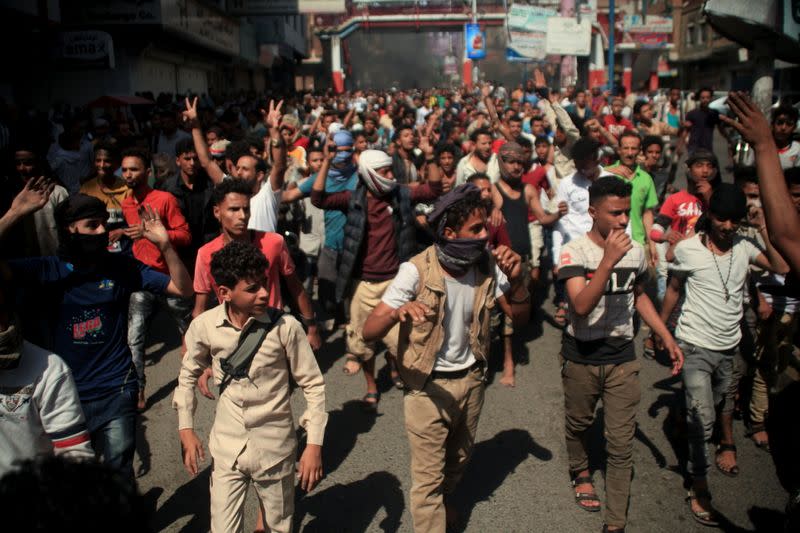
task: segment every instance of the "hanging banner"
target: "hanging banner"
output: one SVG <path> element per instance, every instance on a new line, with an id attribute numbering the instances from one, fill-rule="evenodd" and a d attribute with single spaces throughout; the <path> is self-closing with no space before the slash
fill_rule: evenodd
<path id="1" fill-rule="evenodd" d="M 482 59 L 486 57 L 486 37 L 484 32 L 480 30 L 479 24 L 465 24 L 465 44 L 467 52 L 467 57 L 470 59 Z"/>
<path id="2" fill-rule="evenodd" d="M 506 58 L 510 61 L 519 61 L 542 60 L 546 55 L 546 42 L 547 22 L 548 18 L 556 16 L 557 12 L 551 9 L 519 4 L 514 4 L 510 7 L 507 19 L 508 35 Z"/>
<path id="3" fill-rule="evenodd" d="M 546 52 L 549 55 L 564 55 L 589 56 L 591 49 L 591 22 L 584 20 L 578 23 L 575 18 L 563 17 L 551 17 L 547 19 Z"/>

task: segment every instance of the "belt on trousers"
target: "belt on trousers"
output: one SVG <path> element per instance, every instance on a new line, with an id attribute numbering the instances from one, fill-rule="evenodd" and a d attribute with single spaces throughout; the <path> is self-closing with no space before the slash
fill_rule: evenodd
<path id="1" fill-rule="evenodd" d="M 482 367 L 482 361 L 477 360 L 471 366 L 460 370 L 454 371 L 433 371 L 431 374 L 431 379 L 460 379 L 467 376 L 471 372 Z"/>

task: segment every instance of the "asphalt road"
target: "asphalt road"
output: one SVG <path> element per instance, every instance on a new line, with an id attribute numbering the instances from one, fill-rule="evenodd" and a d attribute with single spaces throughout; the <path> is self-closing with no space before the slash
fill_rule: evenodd
<path id="1" fill-rule="evenodd" d="M 456 498 L 469 532 L 555 531 L 564 532 L 600 531 L 603 515 L 586 513 L 575 506 L 569 486 L 563 428 L 563 403 L 558 360 L 560 334 L 540 312 L 524 335 L 531 340 L 515 348 L 516 358 L 530 363 L 518 366 L 517 385 L 513 390 L 499 385 L 499 377 L 489 383 L 473 457 Z M 310 532 L 412 531 L 408 497 L 410 482 L 408 446 L 403 427 L 402 394 L 383 379 L 381 386 L 383 394 L 377 417 L 364 412 L 358 399 L 364 394 L 363 376 L 346 377 L 341 371 L 344 346 L 341 330 L 331 336 L 318 358 L 326 380 L 327 403 L 330 414 L 324 450 L 325 478 L 313 492 L 297 499 L 296 530 Z M 165 315 L 156 320 L 148 364 L 148 410 L 141 416 L 136 467 L 140 489 L 152 510 L 152 525 L 158 531 L 207 531 L 209 522 L 208 468 L 192 480 L 181 467 L 176 415 L 170 404 L 180 360 L 178 339 Z M 675 438 L 675 404 L 679 381 L 670 377 L 668 368 L 655 361 L 643 360 L 642 393 L 634 451 L 635 466 L 628 532 L 708 531 L 687 514 L 680 464 L 685 455 L 685 442 Z M 770 457 L 746 439 L 741 421 L 735 425 L 741 475 L 733 480 L 713 470 L 709 478 L 715 504 L 726 520 L 725 531 L 778 531 L 785 497 L 777 481 Z M 603 495 L 602 423 L 594 423 L 591 462 L 599 495 Z M 205 441 L 212 424 L 214 402 L 200 397 L 196 418 L 197 431 Z M 247 526 L 255 525 L 255 494 L 251 490 L 247 503 Z M 295 390 L 293 405 L 296 417 L 303 411 L 302 395 Z M 493 359 L 499 364 L 499 351 Z"/>
<path id="2" fill-rule="evenodd" d="M 516 389 L 501 387 L 498 377 L 489 383 L 473 457 L 456 496 L 467 532 L 597 532 L 602 526 L 602 513 L 590 514 L 576 507 L 568 481 L 559 363 L 560 332 L 546 320 L 553 308 L 546 302 L 514 350 L 516 358 L 528 364 L 518 365 Z M 327 405 L 330 415 L 323 454 L 325 478 L 314 491 L 297 499 L 295 529 L 304 532 L 412 532 L 408 495 L 410 486 L 409 453 L 403 425 L 402 392 L 391 387 L 387 378 L 380 383 L 382 398 L 377 416 L 365 413 L 359 400 L 365 391 L 363 376 L 346 377 L 342 372 L 344 341 L 340 330 L 329 337 L 318 359 L 326 380 Z M 160 315 L 154 322 L 148 357 L 148 410 L 141 416 L 136 463 L 139 486 L 152 511 L 152 525 L 156 531 L 208 531 L 208 459 L 202 473 L 192 480 L 182 467 L 176 417 L 170 403 L 180 363 L 179 340 L 168 316 Z M 635 468 L 627 532 L 711 531 L 695 523 L 686 507 L 681 465 L 685 464 L 686 444 L 676 433 L 679 380 L 670 377 L 669 368 L 655 361 L 643 360 L 641 401 L 634 450 Z M 733 480 L 712 469 L 710 483 L 715 505 L 724 517 L 724 532 L 780 532 L 785 495 L 778 483 L 770 457 L 746 439 L 742 422 L 735 422 L 741 474 Z M 593 426 L 591 464 L 598 493 L 603 497 L 603 427 L 599 420 Z M 197 431 L 205 443 L 213 420 L 214 402 L 200 397 L 196 418 Z M 716 143 L 725 181 L 731 181 L 725 147 L 717 135 Z M 255 525 L 256 509 L 255 494 L 251 489 L 246 505 L 248 528 Z M 302 396 L 297 390 L 292 399 L 296 417 L 303 409 Z M 682 165 L 675 185 L 686 186 Z M 499 368 L 500 352 L 495 348 L 493 360 Z M 379 356 L 379 368 L 386 362 Z"/>

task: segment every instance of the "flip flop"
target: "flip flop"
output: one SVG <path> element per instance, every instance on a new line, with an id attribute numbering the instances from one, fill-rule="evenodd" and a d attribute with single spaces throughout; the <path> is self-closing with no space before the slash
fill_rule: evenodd
<path id="1" fill-rule="evenodd" d="M 588 512 L 599 512 L 601 509 L 600 501 L 596 493 L 579 492 L 575 492 L 575 502 L 580 508 Z M 593 484 L 592 478 L 587 476 L 577 477 L 571 481 L 573 489 L 578 485 L 585 484 Z M 597 502 L 598 506 L 588 506 L 583 504 L 582 502 Z"/>
<path id="2" fill-rule="evenodd" d="M 715 457 L 715 464 L 718 470 L 724 475 L 730 477 L 737 477 L 739 474 L 739 466 L 735 465 L 728 470 L 722 468 L 719 463 L 718 457 L 720 453 L 728 451 L 736 453 L 736 446 L 732 444 L 721 443 L 717 446 Z"/>
<path id="3" fill-rule="evenodd" d="M 709 502 L 711 499 L 711 495 L 707 492 L 699 492 L 697 493 L 693 490 L 689 490 L 687 494 L 686 501 L 690 511 L 695 521 L 705 526 L 712 527 L 719 527 L 720 523 L 716 517 L 716 513 L 713 511 L 705 511 L 695 512 L 692 508 L 692 500 L 696 500 L 698 496 L 708 498 Z"/>
<path id="4" fill-rule="evenodd" d="M 368 391 L 362 399 L 362 402 L 364 402 L 364 409 L 370 412 L 377 412 L 378 404 L 380 400 L 380 392 L 370 393 Z"/>

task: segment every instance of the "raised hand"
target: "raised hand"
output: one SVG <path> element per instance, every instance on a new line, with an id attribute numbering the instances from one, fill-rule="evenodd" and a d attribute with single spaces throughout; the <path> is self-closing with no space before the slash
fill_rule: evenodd
<path id="1" fill-rule="evenodd" d="M 13 200 L 10 210 L 15 212 L 22 216 L 38 211 L 46 205 L 56 184 L 42 176 L 36 178 L 32 178 L 27 181 L 22 189 Z"/>
<path id="2" fill-rule="evenodd" d="M 535 68 L 534 71 L 534 84 L 536 88 L 540 88 L 547 87 L 545 76 L 539 68 Z"/>
<path id="3" fill-rule="evenodd" d="M 771 127 L 768 120 L 761 111 L 745 93 L 736 91 L 737 92 L 729 92 L 727 103 L 732 112 L 736 115 L 738 121 L 720 114 L 720 119 L 728 125 L 736 129 L 743 137 L 747 141 L 753 145 L 774 144 Z"/>
<path id="4" fill-rule="evenodd" d="M 182 117 L 184 122 L 193 122 L 197 120 L 198 116 L 197 111 L 198 97 L 194 97 L 191 102 L 187 96 L 185 102 L 186 109 L 182 113 Z"/>
<path id="5" fill-rule="evenodd" d="M 632 249 L 633 245 L 629 236 L 624 231 L 618 230 L 612 230 L 607 237 L 605 243 L 603 260 L 610 264 L 609 266 L 613 267 L 624 257 L 626 253 Z"/>
<path id="6" fill-rule="evenodd" d="M 144 205 L 139 208 L 139 212 L 141 221 L 142 232 L 142 236 L 157 246 L 161 251 L 169 245 L 169 239 L 167 231 L 160 219 L 158 214 L 150 205 Z"/>
<path id="7" fill-rule="evenodd" d="M 269 111 L 261 110 L 261 111 L 264 122 L 270 129 L 277 128 L 281 122 L 283 101 L 281 99 L 276 105 L 273 99 L 269 101 Z"/>

